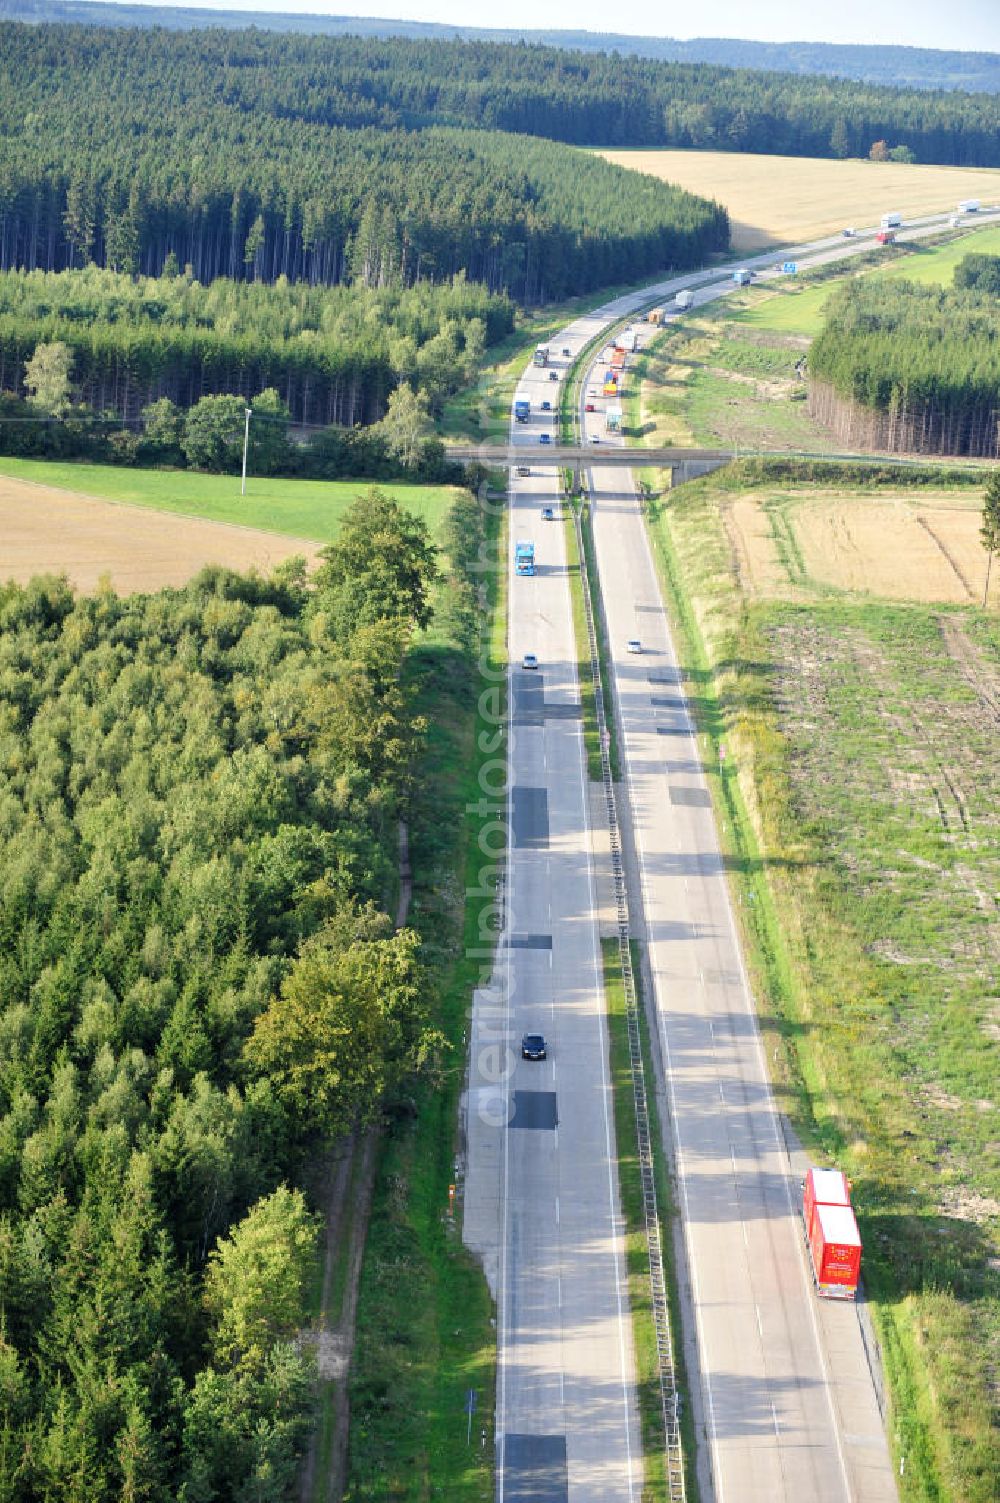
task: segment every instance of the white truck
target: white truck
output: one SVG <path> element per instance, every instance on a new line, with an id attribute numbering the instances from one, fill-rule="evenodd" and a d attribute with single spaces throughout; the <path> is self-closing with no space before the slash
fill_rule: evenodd
<path id="1" fill-rule="evenodd" d="M 966 199 L 958 203 L 957 208 L 960 213 L 979 213 L 981 206 L 981 201 L 977 199 Z"/>
<path id="2" fill-rule="evenodd" d="M 685 310 L 691 308 L 693 304 L 693 292 L 687 289 L 676 292 L 674 301 L 677 308 Z"/>
<path id="3" fill-rule="evenodd" d="M 894 211 L 882 215 L 880 222 L 880 228 L 884 230 L 899 229 L 902 225 L 902 217 L 900 213 Z"/>
<path id="4" fill-rule="evenodd" d="M 626 327 L 616 339 L 616 347 L 623 350 L 628 353 L 635 353 L 638 343 L 638 337 L 634 328 L 630 327 Z"/>

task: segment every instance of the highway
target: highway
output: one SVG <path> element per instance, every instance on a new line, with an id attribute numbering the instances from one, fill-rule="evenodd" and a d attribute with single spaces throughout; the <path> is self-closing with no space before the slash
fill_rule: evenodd
<path id="1" fill-rule="evenodd" d="M 553 463 L 558 392 L 575 355 L 612 325 L 687 286 L 699 304 L 734 290 L 728 267 L 699 276 L 679 276 L 615 300 L 571 323 L 552 339 L 550 367 L 528 367 L 515 396 L 531 400 L 531 421 L 512 424 L 508 555 L 510 712 L 505 817 L 509 840 L 505 885 L 481 932 L 500 931 L 495 963 L 474 998 L 465 1119 L 467 1162 L 462 1236 L 482 1260 L 498 1306 L 497 1499 L 552 1503 L 639 1499 L 642 1485 L 630 1316 L 627 1306 L 600 960 L 595 854 L 600 831 L 587 783 L 558 470 Z M 744 968 L 708 790 L 640 509 L 628 472 L 606 463 L 602 413 L 581 414 L 583 450 L 590 455 L 591 514 L 626 776 L 622 810 L 638 860 L 630 906 L 641 916 L 653 985 L 656 1031 L 670 1111 L 664 1135 L 682 1209 L 685 1259 L 681 1280 L 702 1496 L 723 1503 L 888 1503 L 898 1495 L 853 1306 L 815 1298 L 797 1214 L 797 1188 L 770 1089 L 754 1003 Z M 804 268 L 871 249 L 870 231 L 783 251 Z M 519 1058 L 524 1031 L 545 1033 L 549 1057 L 537 1063 Z M 535 574 L 516 576 L 511 561 L 519 538 L 535 542 Z M 776 276 L 774 251 L 739 263 L 765 277 Z M 937 232 L 942 215 L 903 230 L 901 240 Z M 487 883 L 469 891 L 491 909 Z M 538 669 L 521 667 L 525 653 L 537 654 Z M 628 638 L 641 639 L 641 654 L 626 650 Z"/>
<path id="2" fill-rule="evenodd" d="M 630 1315 L 626 1301 L 617 1173 L 581 711 L 563 523 L 541 521 L 541 506 L 554 503 L 558 474 L 531 466 L 531 474 L 513 481 L 510 499 L 508 824 L 510 841 L 496 974 L 477 995 L 473 1015 L 467 1119 L 468 1165 L 463 1224 L 464 1240 L 483 1257 L 498 1310 L 497 1497 L 539 1503 L 639 1503 L 642 1477 Z M 513 572 L 513 542 L 522 535 L 536 543 L 536 573 L 520 577 Z M 549 1057 L 537 1063 L 518 1057 L 522 1032 L 544 1033 Z M 524 382 L 535 407 L 555 389 L 547 370 L 531 372 Z M 539 657 L 537 670 L 521 668 L 525 652 Z"/>

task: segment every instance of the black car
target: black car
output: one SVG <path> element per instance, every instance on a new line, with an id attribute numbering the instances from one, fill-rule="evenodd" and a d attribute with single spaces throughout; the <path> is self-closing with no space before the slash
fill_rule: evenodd
<path id="1" fill-rule="evenodd" d="M 546 1059 L 547 1055 L 546 1041 L 543 1035 L 534 1033 L 526 1033 L 522 1036 L 521 1047 L 522 1058 L 536 1061 Z"/>

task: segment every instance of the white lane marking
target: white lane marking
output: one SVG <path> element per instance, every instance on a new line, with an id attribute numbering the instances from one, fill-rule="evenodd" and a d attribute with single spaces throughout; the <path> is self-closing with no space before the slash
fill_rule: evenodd
<path id="1" fill-rule="evenodd" d="M 511 1076 L 509 1074 L 504 1087 L 505 1111 L 500 1192 L 502 1208 L 499 1283 L 499 1312 L 497 1346 L 498 1381 L 496 1450 L 497 1462 L 497 1503 L 503 1503 L 505 1483 L 505 1441 L 507 1366 L 506 1362 L 507 1328 L 509 1317 L 508 1271 L 507 1266 L 509 1214 L 508 1197 L 509 1175 L 509 1136 Z M 513 748 L 508 708 L 507 737 L 507 779 L 506 812 L 508 845 L 512 842 L 513 764 Z M 511 1020 L 512 949 L 506 944 L 503 971 L 504 999 L 504 1034 L 509 1043 Z M 508 884 L 504 906 L 505 924 L 508 928 L 513 903 L 515 863 L 510 862 Z M 509 708 L 513 703 L 513 664 L 509 646 L 511 620 L 509 616 L 508 625 L 507 703 Z M 508 561 L 508 596 L 513 599 L 513 563 Z"/>
<path id="2" fill-rule="evenodd" d="M 763 1331 L 762 1320 L 759 1305 L 755 1304 L 754 1308 L 758 1330 L 761 1340 L 763 1340 Z"/>
<path id="3" fill-rule="evenodd" d="M 599 951 L 596 916 L 597 908 L 590 836 L 589 801 L 586 780 L 586 762 L 582 725 L 577 730 L 579 749 L 577 760 L 586 840 L 585 846 L 592 970 L 598 1003 L 597 1017 L 601 1071 L 601 1091 L 604 1119 L 609 1206 L 612 1228 L 616 1225 L 619 1209 L 616 1203 L 615 1176 L 616 1159 L 613 1153 L 609 1105 L 610 1084 L 609 1075 L 610 1046 L 603 986 L 603 966 Z M 625 1332 L 622 1305 L 622 1277 L 617 1233 L 612 1241 L 623 1406 L 625 1414 L 625 1434 L 628 1472 L 627 1479 L 629 1501 L 633 1500 L 632 1412 L 630 1402 L 628 1364 L 626 1360 Z M 581 694 L 575 660 L 571 660 L 573 688 Z"/>
<path id="4" fill-rule="evenodd" d="M 763 1047 L 743 952 L 737 936 L 734 912 L 727 888 L 723 885 L 723 903 L 741 977 L 744 1011 L 750 1021 L 754 1046 L 759 1059 L 767 1110 L 776 1141 L 781 1142 L 780 1125 L 764 1062 Z M 799 1254 L 800 1270 L 817 1355 L 824 1380 L 824 1391 L 841 1471 L 845 1497 L 850 1499 L 852 1495 L 845 1454 L 835 1411 L 830 1371 L 820 1334 L 802 1246 L 796 1238 Z M 689 1215 L 685 1161 L 680 1149 L 679 1128 L 676 1133 L 679 1174 L 685 1208 L 685 1238 L 689 1247 L 689 1263 L 692 1269 L 692 1288 L 696 1301 L 696 1323 L 702 1352 L 705 1347 L 696 1276 L 688 1235 Z M 707 1393 L 712 1446 L 717 1464 L 712 1469 L 718 1503 L 724 1503 L 719 1465 L 718 1438 L 710 1376 L 706 1371 L 704 1378 Z M 641 822 L 633 828 L 640 859 L 641 885 L 644 896 L 648 886 Z M 632 791 L 632 775 L 628 733 L 623 736 L 626 785 L 633 808 L 637 808 Z M 674 1098 L 673 1068 L 664 1021 L 661 1016 L 662 1047 L 670 1084 L 670 1095 Z M 647 565 L 655 579 L 656 574 L 649 537 L 644 521 L 640 516 Z M 696 751 L 697 745 L 695 730 L 683 692 L 685 724 Z M 793 1220 L 797 1215 L 787 1177 L 783 1177 L 789 1213 Z M 668 620 L 664 616 L 669 653 L 676 663 L 676 650 Z M 612 652 L 613 683 L 618 693 L 619 665 Z M 718 842 L 713 813 L 709 811 L 709 822 Z M 634 475 L 629 471 L 633 489 L 635 495 Z M 595 494 L 591 504 L 598 502 Z"/>
<path id="5" fill-rule="evenodd" d="M 555 1221 L 558 1226 L 560 1223 L 560 1200 L 558 1194 L 555 1198 Z"/>
<path id="6" fill-rule="evenodd" d="M 774 1430 L 777 1438 L 780 1443 L 781 1435 L 780 1427 L 774 1403 L 772 1401 L 770 1406 L 771 1408 Z"/>
<path id="7" fill-rule="evenodd" d="M 562 1309 L 562 1293 L 561 1276 L 557 1273 L 557 1303 L 559 1308 Z"/>

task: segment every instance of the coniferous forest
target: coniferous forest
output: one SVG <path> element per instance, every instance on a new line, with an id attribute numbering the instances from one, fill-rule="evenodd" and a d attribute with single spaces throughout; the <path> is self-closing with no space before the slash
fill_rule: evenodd
<path id="1" fill-rule="evenodd" d="M 724 210 L 652 178 L 636 178 L 603 161 L 579 156 L 556 143 L 480 130 L 494 111 L 477 104 L 463 112 L 430 104 L 421 56 L 348 49 L 339 62 L 321 38 L 300 40 L 255 34 L 147 33 L 8 25 L 0 28 L 0 267 L 57 270 L 93 262 L 113 269 L 159 275 L 171 254 L 202 283 L 219 276 L 255 280 L 291 279 L 325 283 L 447 280 L 459 272 L 525 302 L 540 302 L 698 262 L 727 243 L 728 223 Z M 417 95 L 409 111 L 379 97 L 381 88 Z"/>
<path id="2" fill-rule="evenodd" d="M 0 590 L 0 1495 L 9 1503 L 283 1499 L 292 1480 L 312 1403 L 310 1355 L 296 1343 L 314 1262 L 317 1224 L 295 1184 L 305 1154 L 369 1115 L 417 1070 L 431 1043 L 432 985 L 414 931 L 394 930 L 382 907 L 394 889 L 397 819 L 408 810 L 423 730 L 412 709 L 414 671 L 403 672 L 414 630 L 428 620 L 437 562 L 423 526 L 376 492 L 360 499 L 310 584 L 294 561 L 266 582 L 209 569 L 184 589 L 121 600 L 108 590 L 80 600 L 53 578 Z M 452 576 L 448 609 L 474 620 L 471 586 Z"/>
<path id="3" fill-rule="evenodd" d="M 210 393 L 233 393 L 250 399 L 267 388 L 277 391 L 294 424 L 371 424 L 383 416 L 388 393 L 402 380 L 426 392 L 433 411 L 446 396 L 475 378 L 485 349 L 513 329 L 513 308 L 507 300 L 461 278 L 441 284 L 318 287 L 303 283 L 250 284 L 219 278 L 207 287 L 181 274 L 139 279 L 91 266 L 78 271 L 0 273 L 0 391 L 18 391 L 27 361 L 39 345 L 63 344 L 71 354 L 74 395 L 90 410 L 134 422 L 146 406 L 165 399 L 186 410 Z"/>
<path id="4" fill-rule="evenodd" d="M 824 329 L 809 348 L 810 409 L 846 442 L 910 452 L 967 454 L 994 457 L 998 455 L 997 394 L 1000 389 L 1000 346 L 996 316 L 996 287 L 1000 285 L 1000 258 L 979 255 L 966 257 L 956 269 L 954 289 L 894 280 L 862 278 L 849 282 L 830 297 Z"/>

